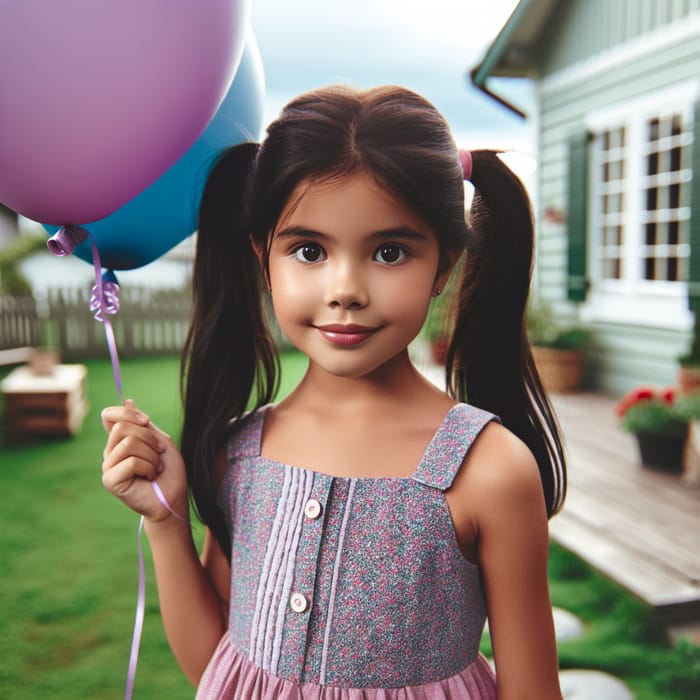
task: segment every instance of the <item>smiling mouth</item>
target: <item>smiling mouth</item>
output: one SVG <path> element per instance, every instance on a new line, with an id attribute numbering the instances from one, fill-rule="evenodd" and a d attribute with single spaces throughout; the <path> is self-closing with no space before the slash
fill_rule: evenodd
<path id="1" fill-rule="evenodd" d="M 314 326 L 324 338 L 335 345 L 348 346 L 357 345 L 364 342 L 373 334 L 380 329 L 351 324 L 346 325 L 338 324 L 329 324 L 331 325 Z"/>

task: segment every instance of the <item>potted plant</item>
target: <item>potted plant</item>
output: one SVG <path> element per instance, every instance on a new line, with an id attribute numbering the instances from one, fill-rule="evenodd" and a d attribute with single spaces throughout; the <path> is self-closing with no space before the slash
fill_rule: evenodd
<path id="1" fill-rule="evenodd" d="M 687 486 L 700 487 L 700 390 L 689 394 L 682 394 L 677 398 L 676 402 L 680 411 L 689 421 L 689 432 L 684 454 L 682 479 Z"/>
<path id="2" fill-rule="evenodd" d="M 685 445 L 688 437 L 689 413 L 692 409 L 681 402 L 675 390 L 671 388 L 660 390 L 645 386 L 636 388 L 624 396 L 617 405 L 615 411 L 620 420 L 623 429 L 634 434 L 637 439 L 641 461 L 643 465 L 669 472 L 680 473 L 683 467 Z"/>
<path id="3" fill-rule="evenodd" d="M 688 352 L 678 358 L 679 365 L 678 370 L 678 383 L 681 393 L 688 394 L 700 389 L 700 314 L 694 313 L 694 323 L 690 346 Z"/>
<path id="4" fill-rule="evenodd" d="M 573 392 L 580 389 L 583 371 L 585 347 L 590 337 L 590 331 L 576 325 L 564 326 L 558 324 L 549 305 L 541 301 L 529 306 L 526 315 L 526 329 L 536 367 L 546 390 L 555 393 Z"/>

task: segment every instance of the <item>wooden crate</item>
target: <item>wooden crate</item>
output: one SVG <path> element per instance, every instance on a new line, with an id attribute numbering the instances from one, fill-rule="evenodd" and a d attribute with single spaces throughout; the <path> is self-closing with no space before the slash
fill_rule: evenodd
<path id="1" fill-rule="evenodd" d="M 88 407 L 85 391 L 87 368 L 83 365 L 56 365 L 50 374 L 37 375 L 27 366 L 17 368 L 4 379 L 1 386 L 5 402 L 6 431 L 8 439 L 13 440 L 32 435 L 68 436 L 77 432 L 80 428 L 87 413 Z"/>

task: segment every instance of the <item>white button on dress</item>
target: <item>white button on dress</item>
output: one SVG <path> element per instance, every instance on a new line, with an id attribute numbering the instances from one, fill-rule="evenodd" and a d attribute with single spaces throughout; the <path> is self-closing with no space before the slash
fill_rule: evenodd
<path id="1" fill-rule="evenodd" d="M 319 501 L 311 497 L 307 502 L 304 509 L 305 516 L 309 519 L 313 520 L 318 518 L 321 514 L 322 507 Z"/>
<path id="2" fill-rule="evenodd" d="M 290 597 L 290 606 L 292 610 L 298 613 L 302 613 L 306 611 L 309 606 L 309 602 L 307 598 L 302 593 L 294 592 Z"/>

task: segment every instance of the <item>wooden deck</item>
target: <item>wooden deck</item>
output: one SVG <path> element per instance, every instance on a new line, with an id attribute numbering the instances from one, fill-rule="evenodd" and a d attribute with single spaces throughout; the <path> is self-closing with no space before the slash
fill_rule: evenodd
<path id="1" fill-rule="evenodd" d="M 673 625 L 700 621 L 700 488 L 687 485 L 676 476 L 665 474 L 640 466 L 635 438 L 621 430 L 613 413 L 615 400 L 600 395 L 583 393 L 552 397 L 566 440 L 569 457 L 569 490 L 564 508 L 550 523 L 552 538 L 622 585 L 658 611 L 663 622 Z"/>

